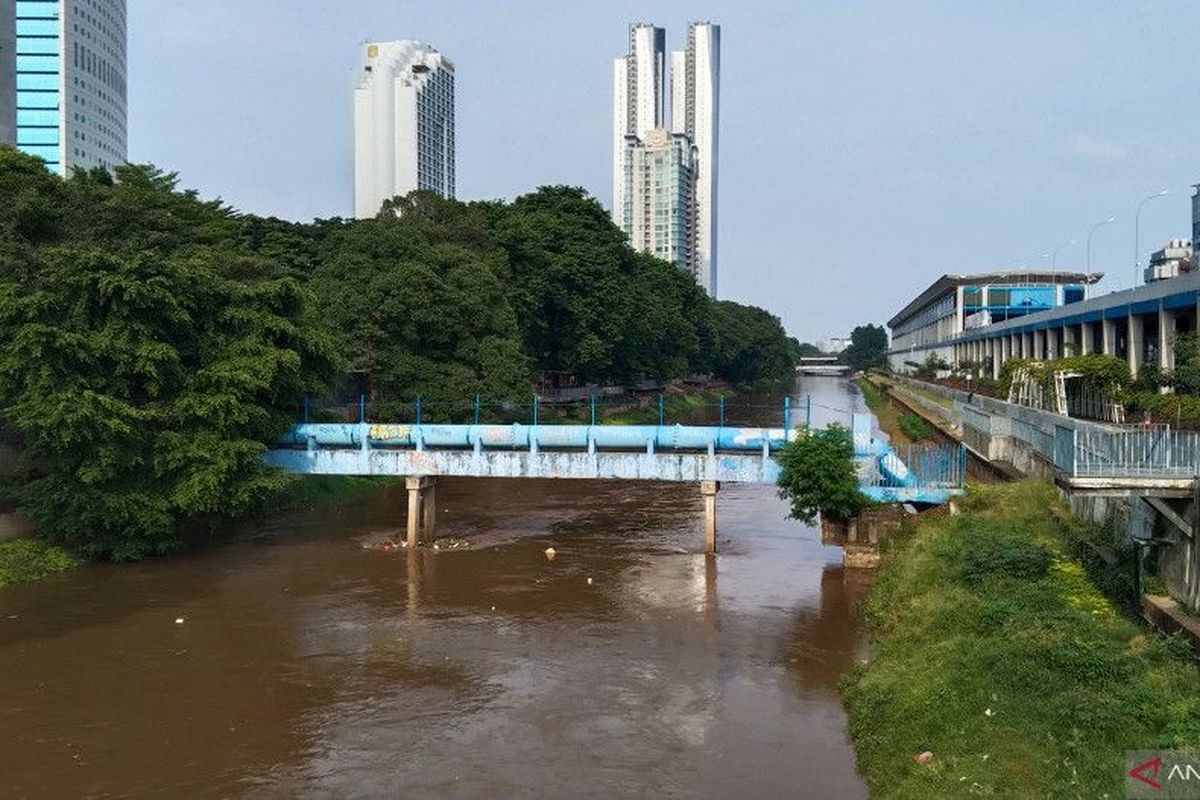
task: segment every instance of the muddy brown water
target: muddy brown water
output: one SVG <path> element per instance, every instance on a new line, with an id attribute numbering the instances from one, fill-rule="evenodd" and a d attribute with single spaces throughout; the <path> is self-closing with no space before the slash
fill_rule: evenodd
<path id="1" fill-rule="evenodd" d="M 770 486 L 726 485 L 718 496 L 719 556 L 704 557 L 701 494 L 693 485 L 600 482 L 443 479 L 438 488 L 439 534 L 470 538 L 467 551 L 414 553 L 364 549 L 363 542 L 400 531 L 405 507 L 403 489 L 390 489 L 342 507 L 297 513 L 241 532 L 202 552 L 132 565 L 93 565 L 42 583 L 0 591 L 0 797 L 806 797 L 863 798 L 837 690 L 838 679 L 867 651 L 858 608 L 871 577 L 843 570 L 840 550 L 821 546 L 816 531 L 785 518 L 786 508 Z M 860 407 L 847 382 L 820 378 L 800 388 L 833 408 Z"/>

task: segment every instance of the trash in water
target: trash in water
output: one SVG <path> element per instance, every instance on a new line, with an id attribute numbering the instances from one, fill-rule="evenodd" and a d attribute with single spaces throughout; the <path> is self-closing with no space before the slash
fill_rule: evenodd
<path id="1" fill-rule="evenodd" d="M 552 561 L 556 556 L 556 552 L 555 548 L 551 547 L 547 547 L 544 552 L 547 559 Z"/>

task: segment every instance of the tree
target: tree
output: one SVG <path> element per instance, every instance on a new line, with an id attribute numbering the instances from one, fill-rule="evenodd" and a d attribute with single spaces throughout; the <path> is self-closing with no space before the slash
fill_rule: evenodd
<path id="1" fill-rule="evenodd" d="M 857 372 L 871 369 L 887 369 L 888 336 L 883 327 L 872 324 L 856 326 L 851 333 L 850 344 L 840 355 L 841 362 Z"/>
<path id="2" fill-rule="evenodd" d="M 854 517 L 872 502 L 859 489 L 857 473 L 853 459 L 853 445 L 849 430 L 841 426 L 833 425 L 826 429 L 810 431 L 787 443 L 779 456 L 781 471 L 778 483 L 780 496 L 790 501 L 790 516 L 812 525 L 819 514 L 831 519 L 844 521 Z"/>
<path id="3" fill-rule="evenodd" d="M 321 390 L 333 368 L 321 331 L 312 324 L 309 296 L 293 279 L 263 275 L 253 280 L 231 280 L 208 258 L 118 257 L 92 249 L 60 248 L 0 280 L 0 397 L 4 398 L 3 420 L 21 433 L 29 457 L 46 471 L 24 493 L 25 508 L 45 536 L 94 558 L 131 559 L 179 548 L 178 522 L 200 514 L 237 514 L 281 489 L 288 478 L 264 466 L 262 453 L 294 420 L 297 397 Z"/>
<path id="4" fill-rule="evenodd" d="M 795 346 L 797 359 L 803 357 L 810 357 L 823 355 L 823 351 L 816 345 L 806 342 L 801 343 L 797 342 Z"/>
<path id="5" fill-rule="evenodd" d="M 733 383 L 744 384 L 781 381 L 793 378 L 797 357 L 792 341 L 786 334 L 779 319 L 761 308 L 742 305 L 728 301 L 714 301 L 713 316 L 716 336 L 717 350 L 713 371 L 719 376 Z"/>

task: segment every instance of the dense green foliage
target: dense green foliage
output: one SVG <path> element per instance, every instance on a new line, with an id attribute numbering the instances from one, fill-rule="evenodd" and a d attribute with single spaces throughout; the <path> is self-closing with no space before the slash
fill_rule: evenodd
<path id="1" fill-rule="evenodd" d="M 0 588 L 13 584 L 30 582 L 73 568 L 78 562 L 66 552 L 59 548 L 41 541 L 30 539 L 16 539 L 10 541 L 0 542 Z"/>
<path id="2" fill-rule="evenodd" d="M 866 606 L 875 644 L 871 661 L 846 679 L 844 690 L 859 767 L 875 798 L 918 798 L 967 796 L 1083 798 L 1120 797 L 1126 749 L 1200 746 L 1200 671 L 1176 641 L 1145 633 L 1114 610 L 1068 553 L 1062 538 L 1069 516 L 1050 484 L 1027 483 L 973 487 L 960 515 L 928 514 L 894 540 Z M 916 764 L 914 756 L 927 750 L 934 754 L 931 764 Z"/>
<path id="3" fill-rule="evenodd" d="M 864 371 L 870 369 L 887 369 L 889 364 L 887 356 L 888 348 L 888 336 L 883 326 L 870 324 L 855 327 L 851 333 L 849 346 L 840 355 L 841 361 L 855 371 Z"/>
<path id="4" fill-rule="evenodd" d="M 780 496 L 790 502 L 790 516 L 812 525 L 819 514 L 829 519 L 848 520 L 855 516 L 871 502 L 860 490 L 853 458 L 853 446 L 849 430 L 836 424 L 824 429 L 807 432 L 786 444 L 778 457 L 781 473 L 778 482 Z"/>
<path id="5" fill-rule="evenodd" d="M 236 222 L 228 211 L 174 191 L 174 180 L 149 168 L 119 167 L 115 184 L 102 173 L 62 182 L 36 175 L 40 198 L 52 200 L 41 224 L 9 226 L 5 243 L 10 253 L 0 272 L 0 395 L 4 422 L 21 433 L 27 455 L 43 472 L 22 492 L 22 504 L 44 535 L 85 555 L 125 559 L 176 549 L 178 521 L 191 515 L 239 513 L 280 490 L 288 479 L 260 463 L 266 445 L 294 421 L 297 397 L 324 388 L 334 371 L 323 328 L 315 322 L 308 291 L 276 264 L 227 247 Z M 0 149 L 0 172 L 29 168 L 28 158 Z"/>
<path id="6" fill-rule="evenodd" d="M 576 188 L 544 188 L 509 203 L 463 203 L 421 193 L 390 201 L 376 219 L 296 223 L 245 215 L 177 188 L 175 176 L 134 164 L 57 179 L 34 158 L 0 146 L 0 419 L 18 434 L 37 473 L 20 502 L 45 536 L 86 556 L 127 560 L 178 548 L 180 522 L 202 516 L 239 514 L 269 503 L 288 488 L 289 478 L 263 467 L 261 454 L 294 421 L 303 396 L 336 393 L 352 371 L 378 401 L 530 397 L 538 374 L 551 373 L 565 381 L 609 383 L 711 374 L 739 384 L 790 378 L 799 347 L 773 316 L 760 309 L 710 300 L 691 277 L 668 263 L 634 252 L 598 203 Z"/>

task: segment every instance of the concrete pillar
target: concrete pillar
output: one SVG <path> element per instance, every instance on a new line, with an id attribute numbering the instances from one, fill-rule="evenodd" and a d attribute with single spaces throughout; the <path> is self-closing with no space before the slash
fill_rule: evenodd
<path id="1" fill-rule="evenodd" d="M 1158 317 L 1159 365 L 1164 371 L 1173 369 L 1173 342 L 1175 330 L 1175 315 L 1171 312 L 1162 307 L 1160 302 Z"/>
<path id="2" fill-rule="evenodd" d="M 1130 312 L 1127 316 L 1127 358 L 1131 375 L 1136 378 L 1143 359 L 1143 326 L 1141 317 Z"/>
<path id="3" fill-rule="evenodd" d="M 1086 355 L 1092 353 L 1092 332 L 1090 323 L 1085 322 L 1080 325 L 1078 348 L 1078 355 Z"/>
<path id="4" fill-rule="evenodd" d="M 991 338 L 992 376 L 993 380 L 1000 380 L 1000 371 L 1003 359 L 1003 339 Z"/>
<path id="5" fill-rule="evenodd" d="M 1060 331 L 1062 349 L 1061 356 L 1066 357 L 1078 354 L 1079 348 L 1076 332 L 1077 329 L 1073 326 L 1064 325 Z"/>
<path id="6" fill-rule="evenodd" d="M 436 504 L 434 494 L 434 478 L 430 476 L 408 476 L 405 481 L 408 492 L 408 506 L 406 538 L 408 548 L 415 548 L 424 541 L 432 541 L 436 516 Z"/>
<path id="7" fill-rule="evenodd" d="M 1101 323 L 1102 329 L 1103 351 L 1103 355 L 1115 355 L 1116 351 L 1116 320 L 1103 319 Z"/>
<path id="8" fill-rule="evenodd" d="M 716 554 L 716 497 L 720 487 L 719 481 L 705 480 L 701 482 L 701 491 L 704 499 L 705 517 L 705 553 L 710 554 Z"/>

